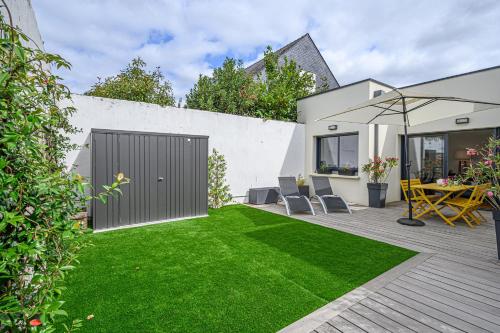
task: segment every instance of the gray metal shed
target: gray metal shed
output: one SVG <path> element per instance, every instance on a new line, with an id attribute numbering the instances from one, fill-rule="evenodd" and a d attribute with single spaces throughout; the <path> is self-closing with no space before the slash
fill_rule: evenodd
<path id="1" fill-rule="evenodd" d="M 92 164 L 92 186 L 97 191 L 102 191 L 102 185 L 111 184 L 116 174 L 122 172 L 131 179 L 130 184 L 122 186 L 123 195 L 109 200 L 106 205 L 97 200 L 92 201 L 92 212 L 93 228 L 97 230 L 121 227 L 140 223 L 160 221 L 207 215 L 208 205 L 208 136 L 123 131 L 100 129 L 92 129 L 91 136 Z"/>

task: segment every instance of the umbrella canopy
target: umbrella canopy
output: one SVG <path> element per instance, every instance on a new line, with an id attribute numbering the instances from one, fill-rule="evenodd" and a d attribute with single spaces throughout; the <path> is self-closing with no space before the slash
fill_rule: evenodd
<path id="1" fill-rule="evenodd" d="M 317 120 L 323 120 L 371 124 L 392 125 L 405 125 L 405 118 L 402 114 L 406 113 L 406 126 L 413 126 L 446 118 L 489 109 L 500 106 L 500 103 L 484 101 L 478 101 L 456 97 L 446 96 L 437 96 L 421 93 L 407 89 L 395 89 L 355 106 L 349 108 L 339 113 L 333 114 Z"/>
<path id="2" fill-rule="evenodd" d="M 446 118 L 494 108 L 500 106 L 500 103 L 473 100 L 456 97 L 446 96 L 436 96 L 428 94 L 419 93 L 408 89 L 395 89 L 379 96 L 353 107 L 349 108 L 342 112 L 324 117 L 317 120 L 333 120 L 341 122 L 348 122 L 370 124 L 393 125 L 402 125 L 404 129 L 405 154 L 404 152 L 407 183 L 407 197 L 412 198 L 411 186 L 409 177 L 410 171 L 410 164 L 408 159 L 409 145 L 407 127 L 421 124 Z M 412 200 L 408 200 L 408 218 L 401 218 L 397 221 L 401 224 L 413 226 L 422 226 L 426 224 L 421 221 L 413 219 Z"/>

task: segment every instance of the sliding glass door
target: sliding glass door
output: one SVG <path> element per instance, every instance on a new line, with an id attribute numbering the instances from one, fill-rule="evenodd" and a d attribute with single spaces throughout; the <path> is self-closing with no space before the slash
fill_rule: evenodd
<path id="1" fill-rule="evenodd" d="M 410 168 L 410 178 L 419 178 L 424 183 L 430 183 L 435 181 L 440 178 L 444 178 L 447 174 L 447 134 L 435 134 L 431 135 L 424 135 L 410 136 L 409 141 L 409 160 L 411 165 Z M 406 177 L 406 171 L 403 165 L 403 176 Z"/>

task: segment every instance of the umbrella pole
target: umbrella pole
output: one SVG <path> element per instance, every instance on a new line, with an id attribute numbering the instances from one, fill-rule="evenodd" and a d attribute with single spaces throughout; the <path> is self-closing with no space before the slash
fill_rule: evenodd
<path id="1" fill-rule="evenodd" d="M 407 130 L 407 114 L 405 98 L 403 96 L 402 100 L 404 123 L 404 144 L 405 144 L 404 148 L 406 175 L 407 187 L 408 209 L 408 218 L 401 218 L 397 220 L 397 222 L 404 225 L 415 226 L 424 226 L 425 224 L 424 222 L 419 220 L 413 219 L 413 210 L 411 198 L 412 198 L 411 186 L 410 177 L 410 172 L 409 149 L 409 142 Z"/>

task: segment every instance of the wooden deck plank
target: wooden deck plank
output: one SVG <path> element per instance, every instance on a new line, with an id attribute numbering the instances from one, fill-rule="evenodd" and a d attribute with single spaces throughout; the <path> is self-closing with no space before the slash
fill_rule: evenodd
<path id="1" fill-rule="evenodd" d="M 396 292 L 404 296 L 412 299 L 416 301 L 434 308 L 476 326 L 490 332 L 500 332 L 500 326 L 485 319 L 483 317 L 489 317 L 485 313 L 471 307 L 466 306 L 457 302 L 450 302 L 449 299 L 437 295 L 433 295 L 420 289 L 416 289 L 406 284 L 406 288 L 400 285 L 396 285 L 396 281 L 386 286 L 386 289 Z"/>
<path id="2" fill-rule="evenodd" d="M 412 279 L 420 281 L 430 286 L 436 287 L 442 290 L 446 290 L 455 293 L 455 294 L 465 296 L 472 299 L 495 307 L 500 310 L 500 301 L 490 297 L 489 293 L 477 288 L 473 288 L 465 284 L 449 283 L 453 281 L 439 279 L 439 276 L 431 275 L 427 275 L 423 272 L 417 269 L 406 274 L 404 274 Z"/>
<path id="3" fill-rule="evenodd" d="M 359 303 L 352 306 L 349 310 L 350 310 L 371 321 L 391 332 L 411 333 L 413 331 L 391 319 L 386 317 L 383 315 Z"/>
<path id="4" fill-rule="evenodd" d="M 362 329 L 349 321 L 339 316 L 337 316 L 328 321 L 329 324 L 338 330 L 342 332 L 362 333 L 367 332 Z"/>
<path id="5" fill-rule="evenodd" d="M 316 328 L 314 332 L 319 333 L 341 333 L 343 332 L 339 330 L 332 326 L 328 323 L 325 323 L 323 324 L 317 328 Z"/>
<path id="6" fill-rule="evenodd" d="M 423 290 L 427 291 L 436 295 L 440 295 L 450 299 L 458 302 L 458 304 L 462 304 L 476 308 L 479 310 L 486 312 L 492 315 L 494 319 L 490 321 L 500 324 L 500 308 L 490 305 L 486 303 L 461 294 L 459 289 L 455 287 L 454 292 L 417 279 L 414 279 L 407 275 L 400 277 L 397 281 L 397 285 L 400 281 L 407 282 L 406 286 L 411 285 L 416 287 L 416 289 Z M 453 304 L 457 304 L 456 302 L 452 302 Z"/>
<path id="7" fill-rule="evenodd" d="M 489 327 L 495 327 L 499 333 L 500 331 L 500 317 L 494 315 L 478 307 L 472 306 L 462 301 L 457 301 L 456 299 L 450 298 L 450 294 L 443 296 L 444 292 L 437 293 L 414 283 L 407 281 L 403 281 L 399 278 L 386 287 L 390 289 L 396 286 L 412 294 L 419 299 L 423 299 L 436 305 L 439 303 L 441 307 L 445 306 L 449 308 L 454 308 L 453 312 L 459 311 L 481 319 L 484 322 L 488 321 L 496 326 L 486 325 Z"/>
<path id="8" fill-rule="evenodd" d="M 385 306 L 390 308 L 395 311 L 399 312 L 430 328 L 428 331 L 424 326 L 424 329 L 418 332 L 436 331 L 446 333 L 454 333 L 465 332 L 460 330 L 455 327 L 449 325 L 442 321 L 417 310 L 395 300 L 387 297 L 379 293 L 374 294 L 369 296 L 369 299 L 377 302 Z"/>
<path id="9" fill-rule="evenodd" d="M 458 269 L 469 275 L 473 274 L 476 276 L 483 276 L 484 279 L 494 282 L 498 281 L 498 276 L 500 276 L 500 270 L 488 269 L 477 267 L 472 266 L 465 262 L 460 263 L 442 258 L 431 258 L 428 263 L 433 264 L 438 267 L 450 267 L 454 270 Z"/>
<path id="10" fill-rule="evenodd" d="M 359 314 L 348 309 L 348 310 L 344 311 L 340 316 L 350 322 L 354 323 L 360 328 L 368 332 L 374 332 L 387 333 L 391 331 L 389 331 L 370 320 L 360 315 Z"/>
<path id="11" fill-rule="evenodd" d="M 467 258 L 455 256 L 449 254 L 447 255 L 439 253 L 436 253 L 435 258 L 439 258 L 447 260 L 456 262 L 460 264 L 466 264 L 474 267 L 481 268 L 493 268 L 500 269 L 500 263 L 499 259 L 494 262 L 471 260 Z M 495 248 L 496 244 L 492 244 L 493 248 Z"/>
<path id="12" fill-rule="evenodd" d="M 495 265 L 489 266 L 489 262 L 476 260 L 472 261 L 468 260 L 466 256 L 461 260 L 460 256 L 455 258 L 449 255 L 445 257 L 440 256 L 436 256 L 431 260 L 437 263 L 441 262 L 445 262 L 451 265 L 458 265 L 463 266 L 467 268 L 473 272 L 479 271 L 483 271 L 487 274 L 491 274 L 491 276 L 498 276 L 500 273 L 500 266 Z"/>
<path id="13" fill-rule="evenodd" d="M 500 275 L 496 274 L 494 275 L 486 273 L 480 270 L 472 270 L 464 265 L 455 264 L 435 263 L 425 263 L 421 265 L 421 269 L 426 269 L 440 271 L 449 275 L 455 276 L 463 281 L 467 281 L 476 282 L 477 284 L 490 287 L 489 289 L 493 292 L 497 293 L 500 286 L 498 282 L 497 282 Z"/>
<path id="14" fill-rule="evenodd" d="M 367 298 L 359 302 L 363 305 L 377 312 L 405 327 L 413 331 L 418 332 L 437 332 L 437 331 L 428 326 L 421 323 L 406 315 L 405 315 L 369 298 Z"/>
<path id="15" fill-rule="evenodd" d="M 482 279 L 472 275 L 465 275 L 458 272 L 441 267 L 437 267 L 433 265 L 429 265 L 423 264 L 418 267 L 419 270 L 438 276 L 440 276 L 451 281 L 454 281 L 471 286 L 478 289 L 481 289 L 491 294 L 493 298 L 500 294 L 500 288 L 496 288 L 496 283 L 488 280 Z"/>
<path id="16" fill-rule="evenodd" d="M 405 305 L 418 311 L 434 318 L 442 322 L 447 325 L 455 328 L 461 331 L 466 332 L 476 332 L 481 333 L 492 332 L 485 329 L 481 328 L 466 321 L 461 319 L 461 317 L 454 316 L 448 313 L 447 309 L 442 309 L 436 308 L 428 304 L 417 301 L 407 295 L 395 292 L 391 290 L 385 288 L 378 292 L 378 293 L 384 296 L 397 301 Z"/>

